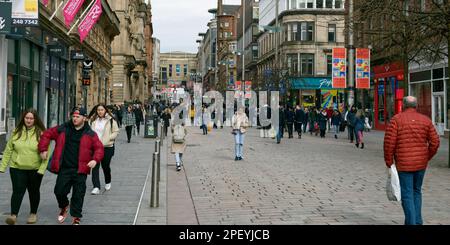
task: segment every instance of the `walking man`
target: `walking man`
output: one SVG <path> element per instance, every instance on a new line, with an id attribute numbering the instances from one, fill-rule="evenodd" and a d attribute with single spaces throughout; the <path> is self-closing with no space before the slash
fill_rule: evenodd
<path id="1" fill-rule="evenodd" d="M 71 114 L 72 120 L 62 125 L 47 130 L 41 137 L 38 147 L 42 159 L 46 159 L 49 157 L 47 152 L 49 145 L 52 140 L 56 141 L 55 149 L 51 161 L 51 172 L 58 174 L 54 190 L 60 210 L 59 214 L 57 219 L 59 223 L 63 223 L 67 216 L 69 208 L 69 202 L 67 195 L 72 191 L 72 195 L 70 203 L 70 213 L 73 218 L 72 225 L 79 225 L 82 217 L 82 211 L 85 193 L 86 193 L 86 182 L 87 176 L 96 165 L 102 161 L 104 154 L 104 148 L 102 143 L 95 132 L 91 128 L 86 121 L 87 115 L 86 109 L 82 108 L 74 108 Z"/>
<path id="2" fill-rule="evenodd" d="M 439 137 L 433 124 L 429 118 L 424 115 L 417 112 L 417 98 L 410 96 L 403 99 L 403 112 L 393 117 L 386 132 L 384 140 L 384 156 L 387 167 L 390 168 L 394 161 L 399 174 L 402 206 L 405 214 L 405 225 L 422 225 L 423 223 L 421 212 L 422 202 L 422 196 L 421 192 L 423 180 L 428 163 L 433 157 L 437 153 L 440 143 Z"/>

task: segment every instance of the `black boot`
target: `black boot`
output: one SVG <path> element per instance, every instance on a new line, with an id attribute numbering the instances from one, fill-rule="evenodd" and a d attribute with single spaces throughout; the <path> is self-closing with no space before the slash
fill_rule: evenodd
<path id="1" fill-rule="evenodd" d="M 358 149 L 359 147 L 359 143 L 356 143 L 355 145 Z"/>
<path id="2" fill-rule="evenodd" d="M 364 149 L 364 143 L 361 143 L 361 149 Z"/>

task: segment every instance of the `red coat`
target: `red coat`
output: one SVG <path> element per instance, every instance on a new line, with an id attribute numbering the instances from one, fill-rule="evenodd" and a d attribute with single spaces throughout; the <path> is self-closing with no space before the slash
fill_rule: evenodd
<path id="1" fill-rule="evenodd" d="M 437 152 L 440 144 L 440 139 L 433 124 L 429 118 L 424 115 L 419 113 L 414 109 L 410 108 L 392 118 L 389 126 L 386 132 L 384 140 L 384 156 L 386 164 L 389 167 L 395 162 L 398 171 L 407 172 L 413 172 L 426 169 L 429 162 Z"/>
<path id="2" fill-rule="evenodd" d="M 96 133 L 88 126 L 87 126 L 83 132 L 80 142 L 79 154 L 78 167 L 78 174 L 90 174 L 91 170 L 87 164 L 92 160 L 95 160 L 99 165 L 102 160 L 104 156 L 104 148 Z M 47 151 L 51 140 L 55 140 L 56 144 L 51 161 L 51 172 L 58 173 L 63 160 L 63 156 L 62 156 L 65 145 L 66 139 L 66 128 L 70 125 L 67 123 L 62 125 L 52 128 L 44 132 L 39 142 L 38 149 L 40 153 Z"/>

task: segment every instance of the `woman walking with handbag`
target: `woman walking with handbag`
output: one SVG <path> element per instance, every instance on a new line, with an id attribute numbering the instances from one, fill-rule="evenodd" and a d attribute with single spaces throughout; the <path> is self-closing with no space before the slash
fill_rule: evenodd
<path id="1" fill-rule="evenodd" d="M 111 189 L 111 170 L 110 166 L 111 160 L 114 155 L 115 149 L 114 143 L 119 133 L 119 128 L 117 123 L 113 117 L 104 104 L 99 104 L 93 108 L 89 116 L 91 128 L 96 132 L 104 147 L 104 157 L 100 164 L 98 164 L 93 168 L 92 175 L 93 189 L 91 194 L 96 195 L 100 194 L 100 188 L 101 188 L 99 175 L 100 165 L 102 167 L 105 178 L 105 190 L 108 191 Z"/>
<path id="2" fill-rule="evenodd" d="M 249 124 L 249 120 L 246 114 L 245 113 L 243 108 L 239 108 L 237 112 L 235 114 L 232 119 L 232 125 L 233 129 L 232 133 L 234 134 L 235 138 L 235 161 L 238 161 L 243 160 L 243 153 L 244 135 Z"/>
<path id="3" fill-rule="evenodd" d="M 6 223 L 10 225 L 16 224 L 17 218 L 25 192 L 28 190 L 30 202 L 30 214 L 26 224 L 33 224 L 37 222 L 37 213 L 40 201 L 40 188 L 45 171 L 47 167 L 47 161 L 41 159 L 38 149 L 38 145 L 41 135 L 46 130 L 35 109 L 29 109 L 23 114 L 19 123 L 7 144 L 0 168 L 0 172 L 4 173 L 9 164 L 13 191 L 11 199 L 11 214 L 6 218 Z"/>

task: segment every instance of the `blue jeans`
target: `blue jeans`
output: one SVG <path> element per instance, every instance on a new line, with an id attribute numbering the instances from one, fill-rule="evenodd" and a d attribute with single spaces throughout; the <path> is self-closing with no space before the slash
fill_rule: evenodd
<path id="1" fill-rule="evenodd" d="M 239 131 L 238 131 L 235 136 L 235 151 L 236 157 L 243 157 L 243 150 L 244 138 L 244 134 L 243 134 Z"/>
<path id="2" fill-rule="evenodd" d="M 420 171 L 412 172 L 398 172 L 399 176 L 401 191 L 402 206 L 404 211 L 405 217 L 405 225 L 422 225 L 423 223 L 421 212 L 422 202 L 422 197 L 421 190 L 425 173 L 425 169 Z"/>
<path id="3" fill-rule="evenodd" d="M 176 165 L 176 166 L 180 166 L 181 165 L 183 153 L 175 153 Z"/>

